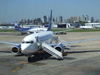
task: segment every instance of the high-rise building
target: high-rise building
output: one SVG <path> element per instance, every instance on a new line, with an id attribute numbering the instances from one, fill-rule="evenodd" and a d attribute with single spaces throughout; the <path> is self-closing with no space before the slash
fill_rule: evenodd
<path id="1" fill-rule="evenodd" d="M 67 23 L 70 23 L 70 19 L 67 19 Z"/>
<path id="2" fill-rule="evenodd" d="M 86 15 L 86 21 L 89 21 L 89 17 L 90 16 Z"/>
<path id="3" fill-rule="evenodd" d="M 56 16 L 55 18 L 56 24 L 58 22 L 58 18 Z"/>
<path id="4" fill-rule="evenodd" d="M 86 16 L 82 15 L 82 21 L 85 21 L 85 17 Z"/>
<path id="5" fill-rule="evenodd" d="M 56 24 L 57 22 L 57 17 L 53 17 L 52 20 L 52 22 Z"/>
<path id="6" fill-rule="evenodd" d="M 34 24 L 34 19 L 32 19 L 32 24 Z"/>
<path id="7" fill-rule="evenodd" d="M 91 17 L 91 22 L 94 22 L 94 17 Z"/>
<path id="8" fill-rule="evenodd" d="M 47 23 L 47 16 L 43 16 L 43 23 Z"/>
<path id="9" fill-rule="evenodd" d="M 59 23 L 62 23 L 63 19 L 63 17 L 61 16 L 59 16 Z"/>
<path id="10" fill-rule="evenodd" d="M 52 20 L 53 23 L 55 23 L 55 17 L 53 17 Z"/>
<path id="11" fill-rule="evenodd" d="M 47 22 L 49 22 L 49 16 L 47 16 Z"/>
<path id="12" fill-rule="evenodd" d="M 29 24 L 30 22 L 30 20 L 28 18 L 26 21 L 26 24 Z"/>
<path id="13" fill-rule="evenodd" d="M 74 17 L 71 17 L 70 19 L 70 23 L 74 23 Z"/>
<path id="14" fill-rule="evenodd" d="M 26 23 L 26 19 L 22 19 L 21 21 L 22 25 L 25 25 Z"/>
<path id="15" fill-rule="evenodd" d="M 74 18 L 74 22 L 79 22 L 79 18 L 77 16 L 75 17 Z"/>

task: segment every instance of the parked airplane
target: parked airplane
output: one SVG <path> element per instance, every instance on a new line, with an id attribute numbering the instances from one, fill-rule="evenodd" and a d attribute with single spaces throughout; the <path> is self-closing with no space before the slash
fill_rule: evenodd
<path id="1" fill-rule="evenodd" d="M 100 25 L 95 25 L 95 28 L 100 28 Z"/>
<path id="2" fill-rule="evenodd" d="M 79 22 L 79 27 L 83 29 L 89 29 L 94 27 L 91 26 L 82 26 Z"/>
<path id="3" fill-rule="evenodd" d="M 31 34 L 27 36 L 23 39 L 21 44 L 19 43 L 14 43 L 10 42 L 0 41 L 0 43 L 10 44 L 14 44 L 16 46 L 13 46 L 11 52 L 14 53 L 19 54 L 23 54 L 27 56 L 28 56 L 28 60 L 29 62 L 33 60 L 34 59 L 32 59 L 34 55 L 33 54 L 38 51 L 43 51 L 49 53 L 49 54 L 54 56 L 58 59 L 63 59 L 62 53 L 63 53 L 65 48 L 67 48 L 69 47 L 65 44 L 75 43 L 89 41 L 96 40 L 100 40 L 100 38 L 95 39 L 83 40 L 68 42 L 62 43 L 64 42 L 59 42 L 59 40 L 57 36 L 56 38 L 54 34 L 51 30 L 51 24 L 52 14 L 52 10 L 51 13 L 49 22 L 49 26 L 47 30 L 47 31 L 42 32 L 38 33 Z M 45 56 L 42 56 L 40 53 L 39 56 L 40 58 L 44 58 L 43 57 Z M 54 41 L 56 41 L 56 43 L 51 43 Z"/>
<path id="4" fill-rule="evenodd" d="M 43 27 L 41 28 L 22 28 L 14 21 L 15 30 L 20 31 L 22 35 L 25 33 L 31 34 L 29 33 L 31 33 L 43 31 L 47 31 L 47 29 Z"/>

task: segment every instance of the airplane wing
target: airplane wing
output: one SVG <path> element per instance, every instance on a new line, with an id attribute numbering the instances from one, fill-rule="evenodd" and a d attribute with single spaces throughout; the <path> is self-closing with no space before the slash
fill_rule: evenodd
<path id="1" fill-rule="evenodd" d="M 54 34 L 66 34 L 67 31 L 71 31 L 73 29 L 68 30 L 58 31 L 54 32 Z"/>
<path id="2" fill-rule="evenodd" d="M 81 40 L 68 42 L 61 42 L 61 44 L 68 44 L 75 43 L 79 43 L 89 41 L 100 40 L 100 38 L 95 38 L 97 39 L 91 39 Z M 50 44 L 50 46 L 54 46 L 58 44 L 56 43 L 54 44 Z"/>
<path id="3" fill-rule="evenodd" d="M 4 41 L 0 41 L 0 43 L 8 44 L 17 45 L 21 43 L 19 43 L 10 42 Z"/>
<path id="4" fill-rule="evenodd" d="M 100 40 L 100 38 L 95 38 L 97 39 L 91 39 L 81 40 L 68 42 L 61 42 L 61 44 L 68 44 L 75 43 L 79 43 L 89 41 Z M 17 45 L 21 43 L 10 42 L 4 41 L 0 41 L 0 43 L 8 44 Z M 59 43 L 55 43 L 53 44 L 49 44 L 50 46 L 54 46 L 58 44 Z"/>
<path id="5" fill-rule="evenodd" d="M 50 44 L 42 43 L 42 49 L 48 53 L 52 55 L 58 59 L 63 59 L 62 53 L 63 51 L 63 46 L 65 50 L 65 48 L 69 48 L 69 49 L 71 48 L 63 44 L 65 44 L 76 43 L 88 41 L 99 40 L 100 40 L 100 38 L 95 38 L 97 39 L 93 39 L 83 40 L 75 41 L 62 43 L 52 44 Z M 55 46 L 62 47 L 61 50 L 62 51 L 59 51 L 60 49 L 57 50 L 56 48 L 58 48 Z M 54 45 L 55 48 L 53 48 Z"/>

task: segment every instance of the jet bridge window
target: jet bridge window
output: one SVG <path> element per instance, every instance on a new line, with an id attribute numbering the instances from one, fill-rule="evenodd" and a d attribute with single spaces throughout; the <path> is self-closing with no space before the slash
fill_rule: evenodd
<path id="1" fill-rule="evenodd" d="M 24 41 L 21 43 L 31 43 L 31 44 L 35 42 L 31 41 Z"/>

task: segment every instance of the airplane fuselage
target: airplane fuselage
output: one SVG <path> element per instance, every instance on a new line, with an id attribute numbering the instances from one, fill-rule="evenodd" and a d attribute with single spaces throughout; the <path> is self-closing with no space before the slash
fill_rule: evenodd
<path id="1" fill-rule="evenodd" d="M 37 51 L 37 50 L 41 50 L 42 48 L 41 44 L 44 42 L 48 44 L 51 44 L 54 38 L 54 35 L 52 31 L 43 31 L 45 32 L 36 33 L 26 36 L 23 40 L 21 44 L 22 53 L 26 54 L 27 55 L 31 53 L 33 53 Z"/>
<path id="2" fill-rule="evenodd" d="M 81 26 L 79 27 L 85 29 L 94 28 L 92 26 Z"/>
<path id="3" fill-rule="evenodd" d="M 43 31 L 47 31 L 47 29 L 45 28 L 17 28 L 15 29 L 21 32 L 27 33 L 28 32 L 36 32 Z"/>

